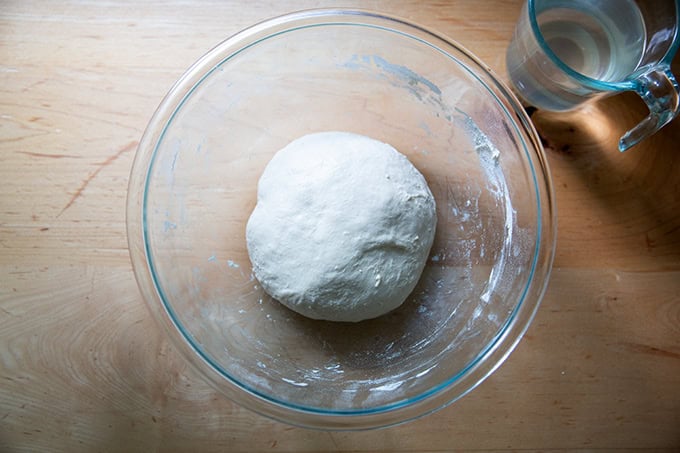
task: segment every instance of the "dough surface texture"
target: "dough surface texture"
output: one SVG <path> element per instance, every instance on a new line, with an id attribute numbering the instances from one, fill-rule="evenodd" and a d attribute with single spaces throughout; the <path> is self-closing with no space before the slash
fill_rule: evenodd
<path id="1" fill-rule="evenodd" d="M 313 319 L 355 322 L 380 316 L 400 306 L 415 287 L 424 268 L 434 237 L 436 225 L 435 201 L 422 174 L 404 156 L 389 145 L 365 136 L 344 132 L 321 132 L 307 135 L 295 140 L 276 153 L 265 169 L 258 183 L 257 204 L 248 221 L 246 229 L 247 248 L 255 276 L 268 294 L 292 310 Z"/>

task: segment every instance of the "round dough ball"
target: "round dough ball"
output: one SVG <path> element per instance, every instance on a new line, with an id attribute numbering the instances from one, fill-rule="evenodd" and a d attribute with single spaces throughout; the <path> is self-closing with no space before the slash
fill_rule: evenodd
<path id="1" fill-rule="evenodd" d="M 343 132 L 321 132 L 307 135 L 295 140 L 275 154 L 259 180 L 256 206 L 247 224 L 246 239 L 254 274 L 268 294 L 296 312 L 314 319 L 355 322 L 380 316 L 400 306 L 415 287 L 425 265 L 434 237 L 436 225 L 435 201 L 423 176 L 405 157 L 391 146 L 365 136 Z"/>

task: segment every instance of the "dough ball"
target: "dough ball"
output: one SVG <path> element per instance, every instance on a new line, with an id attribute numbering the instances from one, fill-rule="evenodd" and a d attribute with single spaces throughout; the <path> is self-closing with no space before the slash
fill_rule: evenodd
<path id="1" fill-rule="evenodd" d="M 258 184 L 257 204 L 248 221 L 246 231 L 247 246 L 254 273 L 265 291 L 290 309 L 313 319 L 355 322 L 380 316 L 400 306 L 414 288 L 424 268 L 434 237 L 436 225 L 435 201 L 424 178 L 406 157 L 389 145 L 365 136 L 343 132 L 322 132 L 303 136 L 277 152 L 265 169 Z"/>

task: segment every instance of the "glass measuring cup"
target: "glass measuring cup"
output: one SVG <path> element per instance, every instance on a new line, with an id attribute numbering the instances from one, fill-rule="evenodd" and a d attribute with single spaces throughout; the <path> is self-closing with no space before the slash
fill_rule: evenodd
<path id="1" fill-rule="evenodd" d="M 633 91 L 640 95 L 650 110 L 647 117 L 620 138 L 619 150 L 624 151 L 657 131 L 673 119 L 680 112 L 679 97 L 680 87 L 670 68 L 670 64 L 679 46 L 680 0 L 528 0 L 524 5 L 514 35 L 507 52 L 507 66 L 510 79 L 520 97 L 537 108 L 554 111 L 572 110 L 590 99 L 623 91 Z"/>

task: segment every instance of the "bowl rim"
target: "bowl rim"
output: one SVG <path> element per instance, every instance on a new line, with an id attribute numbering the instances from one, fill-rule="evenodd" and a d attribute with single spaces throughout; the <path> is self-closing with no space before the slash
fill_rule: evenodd
<path id="1" fill-rule="evenodd" d="M 245 29 L 226 39 L 206 53 L 183 74 L 165 96 L 151 119 L 139 143 L 130 175 L 126 211 L 128 245 L 135 276 L 147 307 L 169 336 L 173 344 L 215 389 L 240 405 L 261 414 L 286 423 L 310 428 L 331 429 L 364 429 L 389 426 L 415 419 L 447 406 L 472 391 L 501 365 L 517 345 L 533 319 L 547 288 L 555 252 L 557 220 L 553 186 L 547 160 L 539 137 L 521 103 L 493 71 L 470 52 L 452 39 L 402 18 L 367 10 L 334 8 L 298 11 L 266 20 Z M 459 373 L 416 397 L 379 407 L 359 410 L 333 410 L 295 405 L 255 391 L 222 371 L 189 336 L 165 300 L 162 289 L 154 275 L 146 221 L 147 190 L 156 152 L 166 130 L 176 113 L 193 92 L 220 64 L 268 38 L 298 29 L 326 25 L 366 26 L 412 38 L 437 50 L 458 63 L 481 82 L 500 105 L 520 140 L 532 174 L 537 207 L 537 234 L 531 273 L 523 293 L 508 319 L 490 343 Z M 536 302 L 530 307 L 526 302 L 530 293 Z M 545 264 L 538 270 L 539 259 Z"/>

